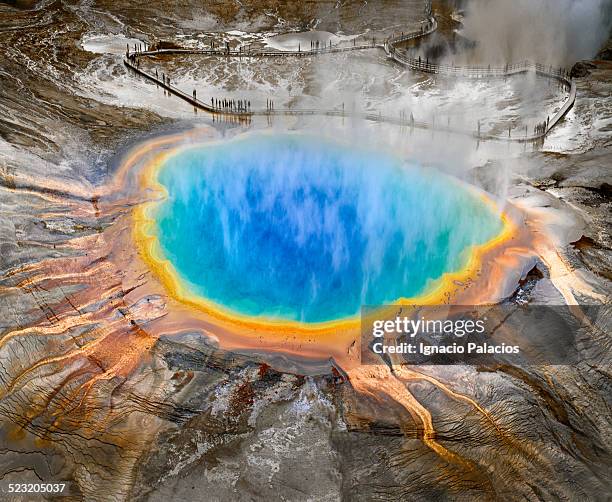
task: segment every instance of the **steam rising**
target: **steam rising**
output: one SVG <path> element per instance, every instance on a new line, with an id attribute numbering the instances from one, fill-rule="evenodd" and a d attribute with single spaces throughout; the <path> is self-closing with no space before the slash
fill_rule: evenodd
<path id="1" fill-rule="evenodd" d="M 495 64 L 503 64 L 527 59 L 556 66 L 568 66 L 579 60 L 593 57 L 609 36 L 612 25 L 612 3 L 606 0 L 473 0 L 467 4 L 463 34 L 470 39 L 478 42 L 477 56 L 480 61 Z"/>

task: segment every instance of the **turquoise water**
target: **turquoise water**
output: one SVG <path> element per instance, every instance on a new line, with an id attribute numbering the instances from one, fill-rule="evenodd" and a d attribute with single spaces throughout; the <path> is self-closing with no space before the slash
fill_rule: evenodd
<path id="1" fill-rule="evenodd" d="M 398 298 L 418 296 L 445 272 L 459 270 L 466 259 L 471 245 L 487 242 L 501 231 L 502 223 L 498 215 L 466 188 L 436 171 L 410 166 L 393 156 L 344 146 L 308 136 L 259 134 L 232 141 L 186 149 L 166 160 L 158 177 L 170 195 L 156 210 L 157 231 L 162 250 L 193 293 L 241 314 L 311 322 L 327 321 L 357 315 L 361 305 L 391 303 Z"/>

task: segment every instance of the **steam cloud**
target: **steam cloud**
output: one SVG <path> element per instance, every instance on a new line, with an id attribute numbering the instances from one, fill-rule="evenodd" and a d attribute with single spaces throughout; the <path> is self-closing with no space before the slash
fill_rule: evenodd
<path id="1" fill-rule="evenodd" d="M 556 66 L 568 66 L 579 60 L 592 58 L 611 34 L 612 22 L 612 2 L 605 0 L 473 0 L 467 4 L 463 35 L 478 42 L 478 60 L 501 64 L 516 62 L 526 59 Z"/>

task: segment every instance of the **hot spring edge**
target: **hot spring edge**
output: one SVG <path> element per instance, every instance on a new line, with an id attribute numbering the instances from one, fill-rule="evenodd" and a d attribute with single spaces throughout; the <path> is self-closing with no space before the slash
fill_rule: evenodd
<path id="1" fill-rule="evenodd" d="M 227 141 L 179 147 L 158 156 L 146 166 L 143 175 L 144 185 L 159 194 L 158 200 L 139 207 L 135 213 L 135 236 L 143 257 L 175 299 L 223 320 L 255 327 L 269 326 L 312 331 L 356 324 L 359 305 L 387 303 L 430 304 L 443 302 L 454 282 L 467 280 L 478 268 L 482 254 L 508 239 L 512 232 L 512 223 L 504 213 L 499 216 L 495 203 L 483 193 L 453 178 L 437 173 L 433 182 L 427 171 L 404 165 L 400 159 L 381 153 L 346 147 L 320 138 L 295 134 L 275 135 L 258 133 Z M 398 271 L 412 270 L 405 265 L 419 266 L 419 260 L 411 262 L 404 245 L 414 245 L 414 215 L 422 215 L 427 221 L 421 231 L 429 232 L 439 219 L 441 205 L 450 210 L 462 231 L 451 240 L 447 234 L 446 243 L 455 249 L 442 263 L 434 263 L 411 284 L 397 279 Z M 266 229 L 258 224 L 266 214 L 282 219 L 274 226 L 282 230 L 281 235 L 263 235 L 282 245 L 297 238 L 306 255 L 300 255 L 302 269 L 281 284 L 270 284 L 269 278 L 283 279 L 292 272 L 286 265 L 294 266 L 296 255 L 275 256 L 274 247 L 267 246 L 269 263 L 280 265 L 270 276 L 248 269 L 259 258 L 251 237 L 265 234 Z M 340 271 L 340 287 L 328 287 L 320 302 L 313 302 L 304 309 L 304 299 L 314 287 L 302 279 L 318 265 L 324 279 Z M 198 222 L 192 211 L 194 194 L 198 196 L 208 222 L 219 216 L 201 236 L 207 237 L 208 247 L 198 249 L 191 234 L 183 231 Z M 223 263 L 214 270 L 215 259 L 224 254 L 222 248 L 231 253 L 245 255 L 245 266 L 240 266 L 241 256 L 234 256 L 234 264 Z M 265 297 L 266 291 L 276 293 L 277 299 L 291 293 L 291 287 L 298 293 L 285 305 L 274 304 L 274 295 Z M 364 277 L 363 270 L 368 272 L 367 288 L 350 296 L 351 288 Z M 261 303 L 247 295 L 259 293 L 257 283 L 265 281 L 264 298 Z M 204 260 L 205 281 L 198 285 L 197 266 Z M 316 254 L 318 244 L 322 244 L 321 260 L 308 261 L 308 255 Z M 244 227 L 245 217 L 256 216 L 254 228 Z M 346 250 L 358 256 L 360 268 L 346 256 Z M 329 238 L 336 238 L 342 236 L 340 246 L 329 246 Z M 479 217 L 467 222 L 463 216 L 474 210 Z M 228 299 L 219 296 L 228 285 L 232 285 Z M 423 204 L 434 203 L 434 210 L 424 212 Z M 430 249 L 411 257 L 430 257 Z M 304 230 L 303 222 L 311 222 L 310 233 Z M 419 197 L 397 197 L 408 194 L 407 189 Z M 395 245 L 384 250 L 390 238 Z M 216 288 L 206 289 L 213 279 Z M 174 243 L 163 239 L 174 235 Z M 379 268 L 372 279 L 372 267 Z M 442 238 L 449 227 L 443 225 Z M 185 272 L 185 264 L 195 267 Z M 461 204 L 448 206 L 448 200 Z M 400 213 L 409 215 L 399 220 Z"/>

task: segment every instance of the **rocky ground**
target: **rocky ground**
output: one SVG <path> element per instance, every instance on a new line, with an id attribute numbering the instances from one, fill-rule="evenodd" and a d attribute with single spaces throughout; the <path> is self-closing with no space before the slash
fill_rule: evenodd
<path id="1" fill-rule="evenodd" d="M 591 334 L 599 349 L 578 365 L 522 369 L 513 367 L 444 367 L 403 375 L 371 367 L 351 376 L 329 362 L 307 369 L 289 358 L 222 351 L 200 332 L 153 338 L 146 324 L 168 313 L 163 294 L 138 298 L 139 288 L 152 279 L 125 242 L 127 213 L 135 202 L 113 185 L 119 160 L 134 145 L 151 136 L 213 122 L 131 76 L 121 64 L 121 54 L 97 53 L 82 48 L 87 37 L 112 35 L 124 40 L 181 40 L 233 30 L 269 34 L 314 28 L 344 35 L 370 36 L 416 25 L 423 17 L 423 3 L 415 0 L 286 2 L 272 0 L 132 3 L 117 1 L 0 2 L 0 261 L 0 483 L 68 480 L 72 499 L 99 500 L 607 500 L 612 490 L 609 469 L 612 447 L 610 373 L 611 189 L 612 65 L 607 47 L 596 59 L 576 68 L 578 95 L 575 108 L 540 146 L 477 145 L 428 135 L 411 138 L 428 160 L 447 160 L 464 151 L 470 178 L 516 203 L 539 208 L 558 237 L 556 251 L 588 286 L 592 296 L 580 300 L 601 302 L 600 330 Z M 273 76 L 251 91 L 258 100 L 276 91 L 290 102 L 303 93 L 320 103 L 330 91 L 345 95 L 353 89 L 328 88 L 308 74 L 326 75 L 337 66 L 343 83 L 353 75 L 354 92 L 372 108 L 407 106 L 417 113 L 428 98 L 427 116 L 453 96 L 463 99 L 456 109 L 501 109 L 509 121 L 523 119 L 521 104 L 533 94 L 508 84 L 502 106 L 492 97 L 500 92 L 484 85 L 477 95 L 459 84 L 446 87 L 434 78 L 403 75 L 380 55 L 356 56 L 320 66 L 304 62 L 297 73 L 270 70 Z M 533 273 L 516 287 L 522 298 L 536 302 L 559 296 L 545 260 L 539 259 Z M 430 412 L 436 438 L 428 438 L 420 419 L 408 411 L 405 393 Z M 218 92 L 242 82 L 244 66 L 211 83 Z M 183 75 L 185 84 L 199 81 L 209 65 Z M 545 93 L 534 100 L 556 106 L 556 98 Z M 411 99 L 395 89 L 402 88 L 414 89 Z M 438 5 L 440 16 L 453 14 Z"/>

